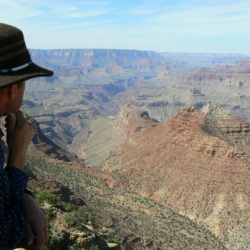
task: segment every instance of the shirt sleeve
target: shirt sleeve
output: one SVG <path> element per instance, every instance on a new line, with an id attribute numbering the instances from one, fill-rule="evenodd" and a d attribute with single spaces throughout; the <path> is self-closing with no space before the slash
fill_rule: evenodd
<path id="1" fill-rule="evenodd" d="M 28 180 L 28 175 L 24 172 L 12 166 L 8 166 L 4 169 L 0 169 L 0 249 L 6 249 L 4 250 L 12 249 L 17 246 L 24 234 L 25 224 L 25 203 L 23 199 L 23 192 L 26 187 Z"/>

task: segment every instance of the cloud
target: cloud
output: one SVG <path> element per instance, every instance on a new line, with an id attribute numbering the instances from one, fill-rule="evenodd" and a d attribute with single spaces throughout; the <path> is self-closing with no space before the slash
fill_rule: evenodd
<path id="1" fill-rule="evenodd" d="M 91 3 L 91 6 L 86 5 L 86 2 L 84 5 L 80 4 L 58 4 L 54 6 L 53 7 L 51 10 L 55 15 L 55 17 L 64 19 L 71 18 L 76 18 L 81 19 L 95 17 L 103 15 L 107 13 L 109 11 L 107 10 L 98 6 L 95 6 L 95 8 L 91 7 L 92 5 Z"/>
<path id="2" fill-rule="evenodd" d="M 0 0 L 1 12 L 1 21 L 4 22 L 11 23 L 9 22 L 14 22 L 20 20 L 32 18 L 41 14 L 41 12 L 38 8 L 34 7 L 34 1 L 28 0 L 23 1 L 11 0 L 13 1 L 5 0 Z"/>

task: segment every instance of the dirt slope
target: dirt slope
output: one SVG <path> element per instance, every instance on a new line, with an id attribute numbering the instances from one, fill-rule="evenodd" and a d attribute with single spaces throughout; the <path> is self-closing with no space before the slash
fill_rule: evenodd
<path id="1" fill-rule="evenodd" d="M 117 181 L 111 184 L 125 189 L 134 191 L 142 195 L 153 199 L 171 208 L 175 211 L 188 216 L 193 220 L 208 228 L 225 242 L 229 249 L 248 249 L 249 244 L 250 216 L 250 208 L 249 204 L 250 190 L 249 179 L 250 175 L 249 136 L 249 125 L 231 114 L 214 105 L 209 105 L 198 111 L 193 107 L 184 108 L 173 117 L 171 121 L 143 131 L 129 138 L 125 143 L 118 147 L 106 164 L 106 169 L 112 172 Z"/>

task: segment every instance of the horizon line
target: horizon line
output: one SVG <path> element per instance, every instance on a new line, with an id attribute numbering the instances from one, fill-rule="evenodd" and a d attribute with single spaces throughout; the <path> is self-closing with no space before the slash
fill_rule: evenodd
<path id="1" fill-rule="evenodd" d="M 159 53 L 178 54 L 202 54 L 206 55 L 210 54 L 229 55 L 239 55 L 250 56 L 250 54 L 239 52 L 195 52 L 183 51 L 185 52 L 177 51 L 158 51 L 152 50 L 134 49 L 121 49 L 111 48 L 113 49 L 107 48 L 48 48 L 44 49 L 34 48 L 28 48 L 28 50 L 42 50 L 40 51 L 53 50 L 103 50 L 122 51 L 130 51 L 149 52 Z"/>

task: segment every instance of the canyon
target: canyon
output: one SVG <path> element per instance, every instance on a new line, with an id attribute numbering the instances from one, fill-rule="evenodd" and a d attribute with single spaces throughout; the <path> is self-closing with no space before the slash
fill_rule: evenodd
<path id="1" fill-rule="evenodd" d="M 55 75 L 47 79 L 35 79 L 28 82 L 23 109 L 40 123 L 43 132 L 62 146 L 76 153 L 82 159 L 86 154 L 78 144 L 84 144 L 88 140 L 89 130 L 92 120 L 116 116 L 123 105 L 129 104 L 147 111 L 150 117 L 158 122 L 167 121 L 183 106 L 194 105 L 199 108 L 208 103 L 215 103 L 228 110 L 232 110 L 240 117 L 248 121 L 250 120 L 248 102 L 249 104 L 249 89 L 248 74 L 250 66 L 246 56 L 242 55 L 212 54 L 163 54 L 154 52 L 121 50 L 31 50 L 32 57 L 42 65 L 49 67 L 55 71 Z M 203 66 L 213 68 L 196 68 L 199 64 Z"/>
<path id="2" fill-rule="evenodd" d="M 51 79 L 29 80 L 22 109 L 36 127 L 36 135 L 30 148 L 30 172 L 35 176 L 34 183 L 39 186 L 48 185 L 41 180 L 47 178 L 64 185 L 82 200 L 95 217 L 98 225 L 110 228 L 118 235 L 117 246 L 123 249 L 247 249 L 250 244 L 248 237 L 250 229 L 249 218 L 249 165 L 250 77 L 250 62 L 245 55 L 209 54 L 160 53 L 143 51 L 115 50 L 32 50 L 32 57 L 41 64 L 52 68 L 56 73 Z"/>

